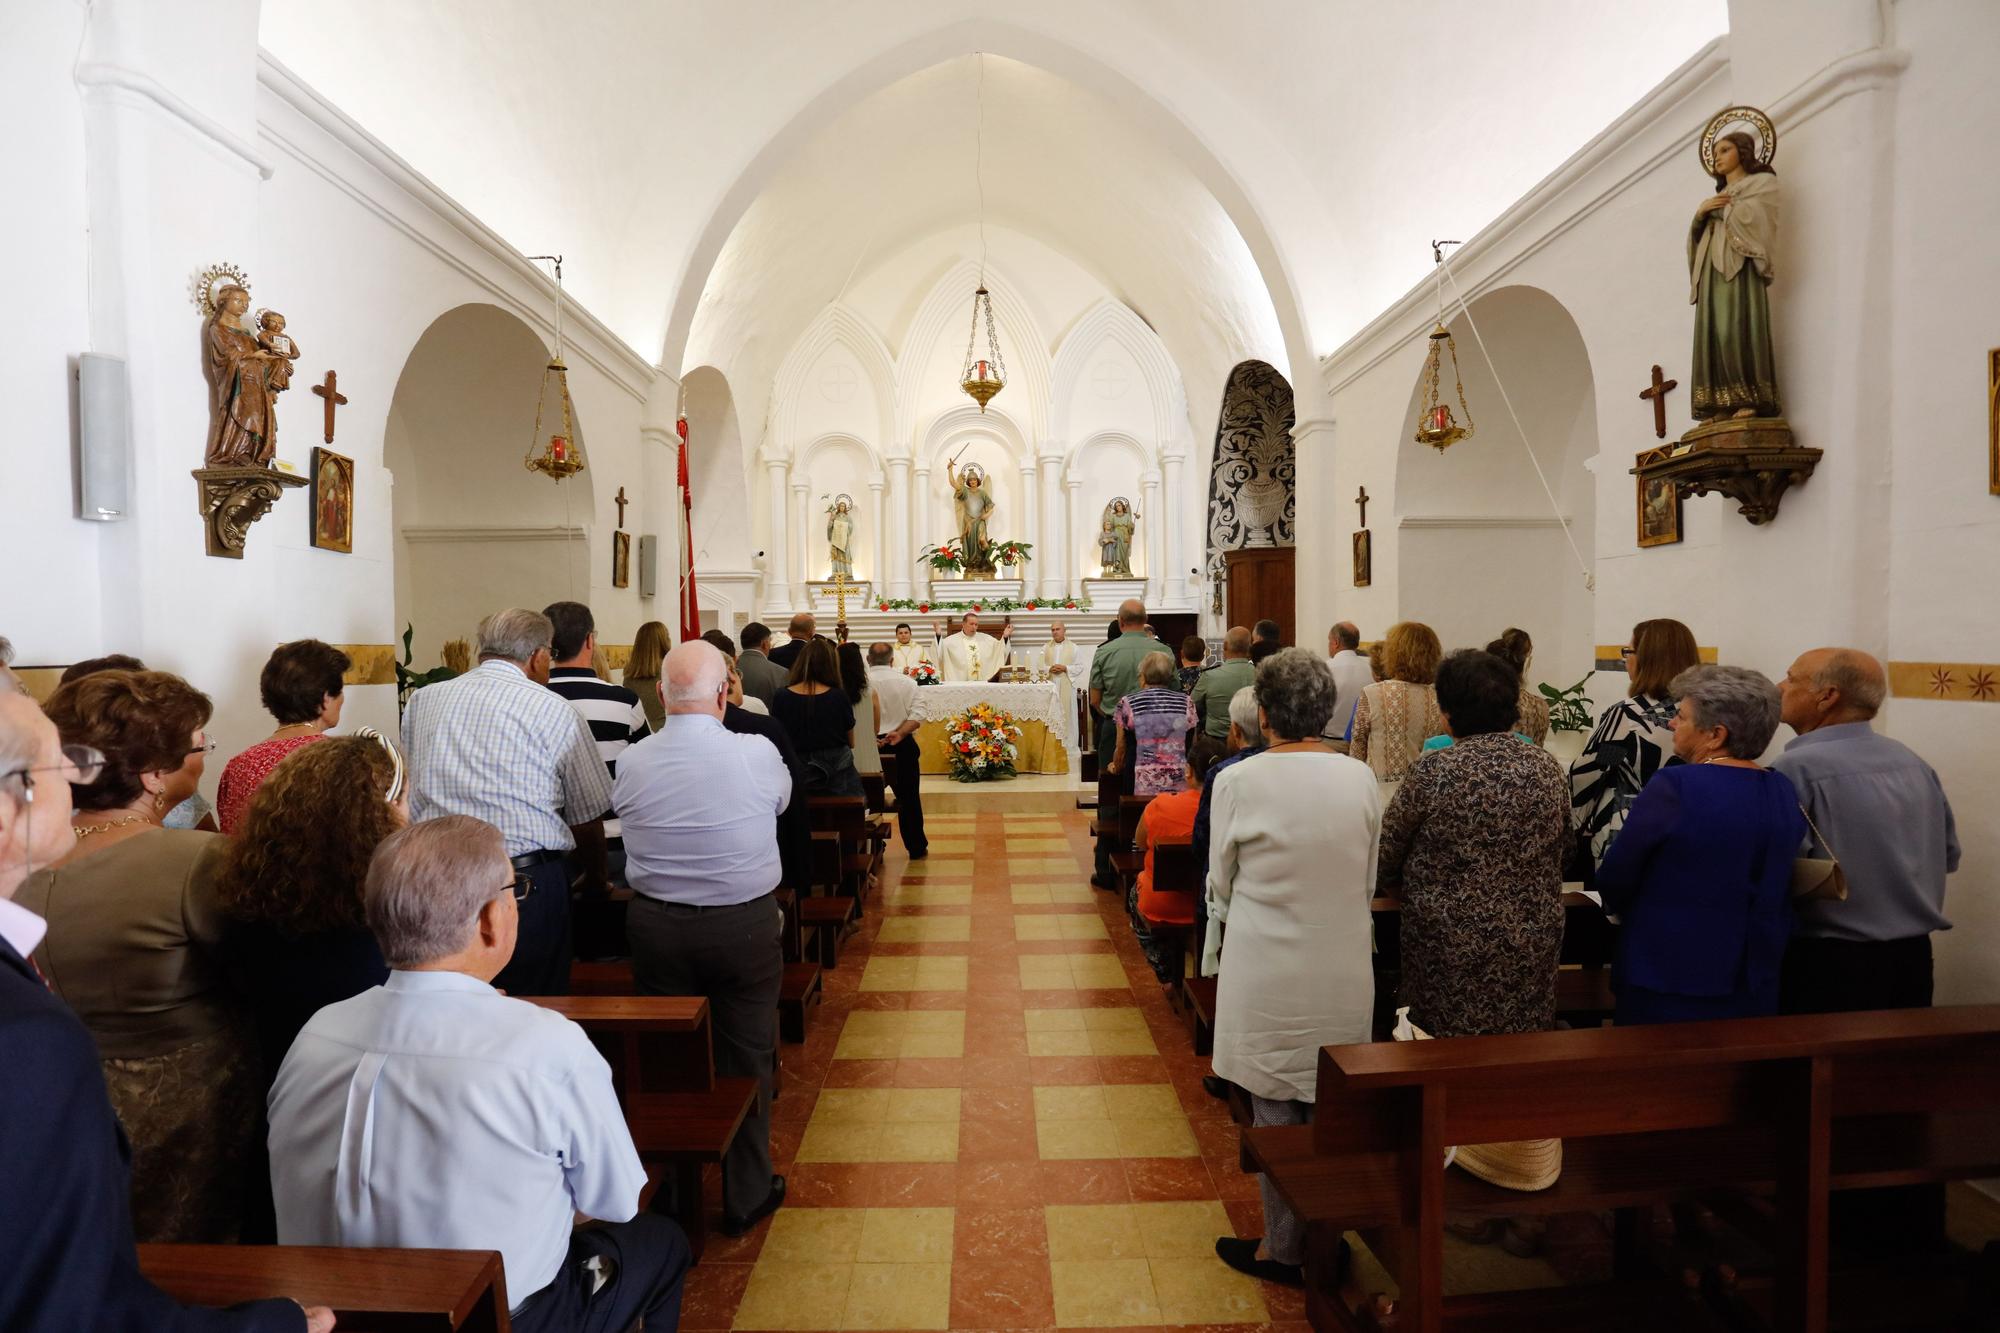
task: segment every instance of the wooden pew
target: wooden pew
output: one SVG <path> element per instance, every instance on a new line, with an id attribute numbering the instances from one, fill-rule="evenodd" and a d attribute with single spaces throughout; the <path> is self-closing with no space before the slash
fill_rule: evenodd
<path id="1" fill-rule="evenodd" d="M 1557 1018 L 1573 1027 L 1598 1026 L 1609 1019 L 1615 1004 L 1609 981 L 1616 932 L 1598 903 L 1582 893 L 1564 892 L 1561 898 L 1564 915 L 1564 933 L 1559 955 L 1556 1004 Z M 1377 1040 L 1387 1040 L 1394 1023 L 1394 1011 L 1402 1003 L 1399 993 L 1401 974 L 1401 901 L 1377 896 L 1370 903 L 1375 949 L 1373 963 L 1376 982 L 1374 1029 Z"/>
<path id="2" fill-rule="evenodd" d="M 619 996 L 533 997 L 532 1002 L 579 1023 L 610 1064 L 627 1122 L 642 1161 L 674 1169 L 676 1215 L 698 1260 L 706 1243 L 707 1221 L 703 1166 L 721 1161 L 757 1095 L 757 1081 L 749 1077 L 718 1076 L 714 1069 L 708 1002 L 702 997 Z"/>
<path id="3" fill-rule="evenodd" d="M 1184 840 L 1170 840 L 1153 843 L 1153 885 L 1156 891 L 1181 893 L 1194 897 L 1202 891 L 1203 873 L 1195 858 L 1191 842 Z M 1184 977 L 1193 928 L 1191 924 L 1161 922 L 1146 917 L 1147 926 L 1156 944 L 1170 961 L 1175 981 L 1169 984 L 1168 995 L 1177 1008 L 1184 1006 Z"/>
<path id="4" fill-rule="evenodd" d="M 1828 1191 L 1964 1179 L 2000 1173 L 2000 1006 L 1970 1006 L 1327 1047 L 1321 1052 L 1315 1124 L 1245 1131 L 1245 1167 L 1263 1171 L 1308 1225 L 1315 1270 L 1308 1273 L 1308 1315 L 1317 1330 L 1365 1328 L 1339 1298 L 1325 1265 L 1340 1230 L 1380 1229 L 1371 1246 L 1398 1277 L 1401 1333 L 1430 1333 L 1471 1320 L 1480 1303 L 1440 1295 L 1445 1214 L 1508 1216 L 1624 1208 L 1726 1187 L 1773 1193 L 1778 1259 L 1769 1294 L 1776 1328 L 1784 1333 L 1820 1333 L 1828 1323 Z M 1531 1194 L 1498 1189 L 1440 1164 L 1448 1144 L 1563 1138 L 1563 1174 L 1551 1189 Z M 1615 1326 L 1605 1315 L 1635 1296 L 1630 1281 L 1601 1291 L 1596 1327 Z M 1553 1327 L 1532 1311 L 1534 1297 L 1505 1301 L 1522 1327 Z M 1678 1283 L 1638 1283 L 1639 1293 L 1670 1301 Z M 1573 1305 L 1581 1298 L 1573 1287 L 1560 1297 Z"/>
<path id="5" fill-rule="evenodd" d="M 811 1011 L 823 998 L 822 971 L 817 963 L 801 958 L 801 935 L 795 897 L 789 890 L 778 890 L 784 920 L 782 949 L 785 960 L 778 1005 L 780 1035 L 785 1042 L 798 1043 L 805 1041 Z M 629 958 L 572 964 L 571 993 L 577 996 L 633 996 L 638 994 Z"/>
<path id="6" fill-rule="evenodd" d="M 385 1333 L 505 1333 L 510 1329 L 508 1298 L 500 1253 L 491 1251 L 275 1246 L 143 1244 L 137 1247 L 139 1266 L 145 1276 L 179 1303 L 218 1307 L 277 1296 L 334 1309 L 337 1328 Z"/>

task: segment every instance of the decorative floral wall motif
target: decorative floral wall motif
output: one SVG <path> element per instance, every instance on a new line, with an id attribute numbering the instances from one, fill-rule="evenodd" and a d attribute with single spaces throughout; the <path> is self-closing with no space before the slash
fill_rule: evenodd
<path id="1" fill-rule="evenodd" d="M 1250 360 L 1235 367 L 1226 383 L 1218 426 L 1209 491 L 1208 549 L 1211 569 L 1219 561 L 1219 552 L 1254 545 L 1294 545 L 1296 471 L 1292 430 L 1295 421 L 1293 390 L 1285 378 L 1269 364 Z"/>

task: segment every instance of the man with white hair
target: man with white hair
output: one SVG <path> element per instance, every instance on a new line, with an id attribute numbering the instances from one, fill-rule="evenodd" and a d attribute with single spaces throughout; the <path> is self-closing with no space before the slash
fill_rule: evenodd
<path id="1" fill-rule="evenodd" d="M 515 608 L 490 615 L 478 628 L 479 665 L 460 677 L 421 688 L 411 696 L 402 721 L 402 739 L 409 766 L 411 818 L 415 823 L 449 814 L 471 815 L 501 829 L 512 865 L 532 878 L 536 891 L 522 904 L 520 942 L 495 984 L 516 996 L 568 994 L 572 947 L 570 900 L 571 856 L 581 837 L 595 845 L 602 840 L 601 820 L 610 806 L 611 778 L 587 726 L 567 701 L 544 687 L 549 679 L 554 626 L 543 613 Z"/>
<path id="2" fill-rule="evenodd" d="M 628 881 L 635 892 L 627 920 L 636 985 L 641 994 L 706 996 L 709 1002 L 717 1073 L 757 1078 L 759 1093 L 723 1164 L 725 1232 L 740 1234 L 784 1203 L 785 1179 L 773 1173 L 769 1147 L 778 997 L 782 980 L 781 913 L 775 894 L 783 873 L 774 820 L 791 802 L 794 779 L 775 747 L 762 736 L 729 732 L 722 723 L 730 684 L 729 663 L 712 644 L 696 639 L 671 649 L 662 664 L 661 685 L 666 714 L 661 731 L 624 752 L 613 794 L 626 845 Z"/>
<path id="3" fill-rule="evenodd" d="M 15 652 L 10 640 L 0 635 L 0 695 L 25 691 L 19 679 L 12 670 Z"/>
<path id="4" fill-rule="evenodd" d="M 364 915 L 392 971 L 384 984 L 320 1010 L 303 1028 L 276 1074 L 268 1100 L 271 1179 L 280 1244 L 500 1251 L 513 1302 L 512 1327 L 525 1333 L 624 1330 L 643 1317 L 646 1328 L 673 1328 L 691 1255 L 686 1238 L 669 1218 L 638 1214 L 646 1175 L 626 1125 L 609 1067 L 580 1026 L 541 1007 L 503 995 L 492 984 L 513 951 L 521 902 L 539 890 L 528 875 L 510 865 L 500 831 L 469 816 L 451 815 L 396 831 L 373 854 L 363 890 Z M 573 1228 L 577 1214 L 609 1224 Z"/>

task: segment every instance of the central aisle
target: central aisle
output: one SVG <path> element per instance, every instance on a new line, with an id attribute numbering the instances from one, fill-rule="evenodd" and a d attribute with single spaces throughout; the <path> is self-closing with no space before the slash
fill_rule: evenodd
<path id="1" fill-rule="evenodd" d="M 1074 794 L 986 790 L 925 795 L 931 856 L 911 865 L 892 841 L 884 888 L 832 974 L 805 1046 L 782 1046 L 783 1089 L 774 1109 L 773 1160 L 789 1178 L 788 1205 L 744 1239 L 715 1238 L 688 1282 L 681 1327 L 692 1330 L 972 1329 L 1187 1325 L 1255 1327 L 1303 1319 L 1302 1296 L 1234 1274 L 1213 1255 L 1216 1236 L 1260 1232 L 1256 1181 L 1238 1170 L 1236 1129 L 1199 1083 L 1207 1069 L 1145 963 L 1113 896 L 1089 889 L 1089 815 L 1074 809 Z"/>

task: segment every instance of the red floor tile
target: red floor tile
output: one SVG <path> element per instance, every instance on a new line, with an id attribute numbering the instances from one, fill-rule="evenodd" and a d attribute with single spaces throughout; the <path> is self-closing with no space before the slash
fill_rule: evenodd
<path id="1" fill-rule="evenodd" d="M 1122 1163 L 1116 1160 L 1045 1161 L 1039 1164 L 1041 1199 L 1046 1204 L 1083 1204 L 1128 1202 L 1131 1196 Z"/>
<path id="2" fill-rule="evenodd" d="M 1214 1199 L 1218 1197 L 1216 1186 L 1204 1161 L 1199 1158 L 1134 1158 L 1125 1160 L 1123 1164 L 1132 1199 L 1137 1202 Z"/>
<path id="3" fill-rule="evenodd" d="M 1017 1259 L 959 1259 L 952 1264 L 951 1328 L 1006 1329 L 1054 1322 L 1051 1274 L 1045 1263 L 1024 1263 Z"/>

